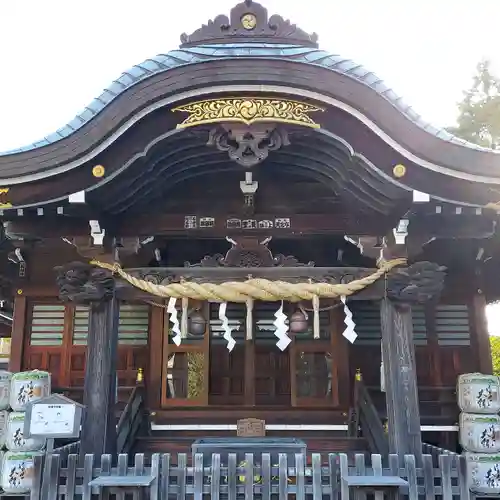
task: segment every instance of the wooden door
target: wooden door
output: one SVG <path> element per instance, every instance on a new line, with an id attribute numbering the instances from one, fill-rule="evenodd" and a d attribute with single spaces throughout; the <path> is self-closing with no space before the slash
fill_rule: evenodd
<path id="1" fill-rule="evenodd" d="M 173 341 L 174 335 L 172 331 L 168 313 L 165 311 L 163 343 L 163 359 L 161 393 L 161 403 L 163 407 L 176 406 L 204 406 L 208 404 L 208 391 L 209 335 L 208 326 L 201 335 L 188 332 L 187 338 L 184 338 L 178 347 Z"/>

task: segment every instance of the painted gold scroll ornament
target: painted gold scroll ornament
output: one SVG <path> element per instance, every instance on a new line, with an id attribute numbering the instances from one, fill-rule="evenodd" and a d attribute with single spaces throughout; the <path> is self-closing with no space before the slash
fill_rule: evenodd
<path id="1" fill-rule="evenodd" d="M 9 191 L 9 187 L 4 187 L 6 188 L 0 188 L 0 209 L 9 208 L 13 207 L 9 200 L 7 198 Z"/>
<path id="2" fill-rule="evenodd" d="M 325 110 L 312 104 L 277 98 L 263 98 L 245 97 L 241 98 L 215 99 L 195 102 L 174 108 L 172 112 L 183 112 L 188 113 L 188 117 L 181 123 L 176 128 L 185 128 L 198 125 L 226 122 L 237 122 L 249 125 L 260 122 L 283 123 L 317 128 L 321 127 L 308 114 Z"/>

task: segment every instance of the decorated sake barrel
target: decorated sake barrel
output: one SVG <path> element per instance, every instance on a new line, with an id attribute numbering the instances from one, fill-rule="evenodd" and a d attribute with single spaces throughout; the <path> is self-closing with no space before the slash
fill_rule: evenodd
<path id="1" fill-rule="evenodd" d="M 5 445 L 9 451 L 38 451 L 43 449 L 45 445 L 45 438 L 37 437 L 38 436 L 26 438 L 24 436 L 24 432 L 25 412 L 11 412 L 8 418 Z"/>
<path id="2" fill-rule="evenodd" d="M 500 494 L 500 454 L 491 454 L 473 453 L 467 452 L 466 454 L 469 487 L 471 492 L 479 494 Z"/>
<path id="3" fill-rule="evenodd" d="M 6 452 L 3 457 L 2 464 L 2 470 L 0 487 L 8 494 L 18 494 L 27 493 L 31 490 L 34 474 L 33 457 L 37 453 L 23 452 Z"/>
<path id="4" fill-rule="evenodd" d="M 0 410 L 5 410 L 9 408 L 10 402 L 10 389 L 11 383 L 12 373 L 5 371 L 0 370 Z"/>
<path id="5" fill-rule="evenodd" d="M 497 414 L 500 410 L 500 400 L 499 396 L 500 386 L 500 381 L 498 377 L 491 375 L 485 375 L 478 373 L 471 373 L 458 376 L 457 391 L 458 404 L 462 412 L 466 413 L 487 414 Z"/>
<path id="6" fill-rule="evenodd" d="M 472 414 L 461 413 L 459 420 L 459 442 L 465 451 L 480 453 L 496 453 L 500 452 L 500 417 L 496 415 Z"/>
<path id="7" fill-rule="evenodd" d="M 15 411 L 25 411 L 27 405 L 32 402 L 50 395 L 51 389 L 50 374 L 43 371 L 34 370 L 25 372 L 14 373 L 11 378 L 10 399 L 10 406 Z"/>

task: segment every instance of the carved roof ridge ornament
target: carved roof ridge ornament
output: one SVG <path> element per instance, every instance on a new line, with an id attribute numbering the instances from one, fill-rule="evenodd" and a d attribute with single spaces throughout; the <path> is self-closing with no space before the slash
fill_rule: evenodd
<path id="1" fill-rule="evenodd" d="M 318 38 L 316 33 L 309 34 L 279 15 L 273 15 L 269 18 L 267 9 L 260 4 L 251 0 L 245 0 L 231 9 L 229 18 L 225 15 L 219 15 L 189 35 L 185 33 L 181 35 L 181 48 L 206 44 L 213 44 L 243 42 L 263 42 L 297 45 L 318 48 Z"/>
<path id="2" fill-rule="evenodd" d="M 226 240 L 232 244 L 232 246 L 225 255 L 219 254 L 204 257 L 199 263 L 195 264 L 185 263 L 185 267 L 207 267 L 211 268 L 226 267 L 252 268 L 263 267 L 313 267 L 315 262 L 301 263 L 294 256 L 285 256 L 281 254 L 274 256 L 267 245 L 271 241 L 272 237 L 268 237 L 261 241 L 254 237 L 243 237 L 233 239 L 226 236 Z"/>
<path id="3" fill-rule="evenodd" d="M 308 114 L 325 110 L 310 103 L 275 97 L 261 97 L 243 96 L 213 99 L 191 102 L 173 108 L 172 112 L 184 112 L 189 114 L 182 123 L 178 124 L 176 128 L 184 128 L 215 123 L 234 122 L 242 123 L 248 126 L 260 122 L 276 124 L 280 123 L 317 128 L 321 127 Z"/>

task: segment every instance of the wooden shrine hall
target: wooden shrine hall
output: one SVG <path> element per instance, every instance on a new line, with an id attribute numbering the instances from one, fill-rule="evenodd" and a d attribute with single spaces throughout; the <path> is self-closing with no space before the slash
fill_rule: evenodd
<path id="1" fill-rule="evenodd" d="M 310 451 L 366 451 L 422 454 L 422 441 L 455 448 L 458 411 L 453 388 L 459 373 L 492 371 L 484 306 L 500 297 L 500 239 L 496 228 L 500 206 L 500 155 L 465 142 L 425 122 L 374 74 L 356 63 L 319 49 L 317 38 L 251 0 L 247 0 L 188 35 L 182 35 L 179 49 L 153 57 L 127 71 L 69 123 L 36 143 L 0 154 L 2 317 L 12 318 L 10 371 L 39 369 L 51 372 L 53 389 L 85 403 L 81 452 L 186 451 L 197 437 L 236 435 L 239 419 L 263 420 L 267 435 L 304 438 Z"/>

